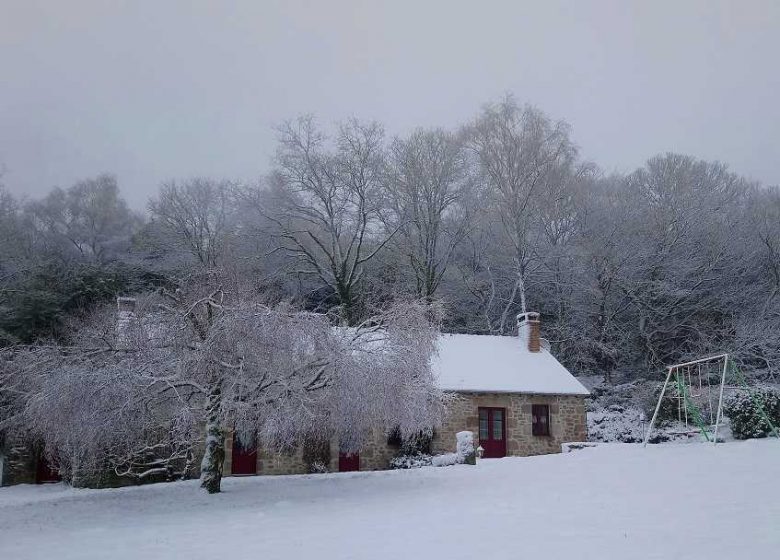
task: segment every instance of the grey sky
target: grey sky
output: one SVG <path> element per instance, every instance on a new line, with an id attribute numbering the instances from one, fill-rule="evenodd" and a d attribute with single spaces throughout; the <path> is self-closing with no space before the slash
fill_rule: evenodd
<path id="1" fill-rule="evenodd" d="M 221 2 L 0 0 L 0 161 L 7 167 L 3 181 L 14 193 L 35 196 L 104 171 L 117 174 L 127 200 L 140 209 L 162 180 L 199 174 L 249 180 L 267 171 L 274 148 L 273 124 L 305 112 L 315 113 L 325 125 L 350 115 L 381 120 L 392 134 L 420 125 L 454 126 L 472 117 L 483 103 L 510 92 L 571 123 L 583 154 L 607 170 L 630 170 L 655 153 L 672 150 L 727 162 L 736 171 L 770 184 L 780 183 L 780 2 L 585 2 L 450 1 L 326 2 L 263 1 Z"/>

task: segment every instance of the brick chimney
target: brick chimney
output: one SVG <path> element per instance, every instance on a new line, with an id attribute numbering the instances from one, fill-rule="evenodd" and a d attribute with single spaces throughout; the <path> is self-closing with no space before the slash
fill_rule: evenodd
<path id="1" fill-rule="evenodd" d="M 526 344 L 529 352 L 540 352 L 541 348 L 540 337 L 540 326 L 539 313 L 535 312 L 529 312 L 517 315 L 518 329 L 518 335 L 521 341 Z"/>

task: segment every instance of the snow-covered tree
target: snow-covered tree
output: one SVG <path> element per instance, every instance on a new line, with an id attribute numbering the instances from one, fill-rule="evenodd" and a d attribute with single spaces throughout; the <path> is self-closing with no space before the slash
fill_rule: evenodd
<path id="1" fill-rule="evenodd" d="M 79 182 L 66 190 L 56 188 L 43 199 L 29 204 L 27 210 L 31 223 L 41 238 L 40 242 L 45 244 L 52 250 L 63 251 L 67 249 L 74 249 L 80 258 L 96 261 L 103 261 L 120 249 L 125 248 L 128 240 L 138 223 L 138 218 L 133 215 L 120 195 L 116 178 L 108 174 L 102 174 L 93 179 L 87 179 Z"/>
<path id="2" fill-rule="evenodd" d="M 296 273 L 313 276 L 330 289 L 338 303 L 340 314 L 346 324 L 354 325 L 359 319 L 360 289 L 366 265 L 392 238 L 395 232 L 387 232 L 382 228 L 383 188 L 386 178 L 386 163 L 383 128 L 377 123 L 368 123 L 352 120 L 340 125 L 333 144 L 317 127 L 313 117 L 303 117 L 286 123 L 279 130 L 279 144 L 274 182 L 273 205 L 266 211 L 276 226 L 272 234 L 278 241 L 278 248 L 293 257 L 296 263 Z"/>
<path id="3" fill-rule="evenodd" d="M 510 248 L 516 276 L 514 291 L 520 302 L 520 311 L 525 313 L 527 306 L 527 276 L 531 265 L 538 256 L 536 249 L 540 232 L 538 224 L 542 209 L 553 202 L 554 194 L 569 177 L 576 162 L 577 150 L 570 138 L 569 126 L 566 122 L 552 120 L 533 106 L 521 106 L 510 96 L 497 103 L 486 105 L 480 114 L 466 130 L 471 148 L 476 156 L 477 164 L 487 187 L 488 198 L 492 207 L 492 217 Z"/>
<path id="4" fill-rule="evenodd" d="M 470 185 L 467 161 L 462 141 L 455 134 L 442 130 L 420 130 L 403 139 L 399 138 L 393 142 L 390 151 L 390 177 L 386 195 L 390 211 L 389 230 L 398 232 L 394 249 L 402 255 L 403 261 L 411 266 L 415 281 L 415 294 L 428 300 L 433 298 L 451 262 L 454 250 L 468 232 L 473 211 L 469 206 Z"/>
<path id="5" fill-rule="evenodd" d="M 14 412 L 34 434 L 41 437 L 74 483 L 109 464 L 120 473 L 142 478 L 163 472 L 184 474 L 199 440 L 205 447 L 201 468 L 202 485 L 211 493 L 220 491 L 226 430 L 236 428 L 239 438 L 256 436 L 269 449 L 283 449 L 301 445 L 305 438 L 339 438 L 343 448 L 357 449 L 370 430 L 400 428 L 406 435 L 437 424 L 441 399 L 429 366 L 436 334 L 429 306 L 413 303 L 396 304 L 354 329 L 334 328 L 323 315 L 297 311 L 288 306 L 270 307 L 226 276 L 210 273 L 181 284 L 178 289 L 138 301 L 123 300 L 118 323 L 111 324 L 112 313 L 102 313 L 78 333 L 70 347 L 43 346 L 14 356 L 8 387 L 18 387 L 22 379 L 35 379 L 23 392 L 23 406 Z"/>
<path id="6" fill-rule="evenodd" d="M 237 186 L 226 180 L 219 181 L 207 178 L 194 178 L 183 182 L 170 181 L 162 185 L 159 196 L 149 201 L 149 210 L 153 219 L 148 228 L 148 236 L 153 245 L 171 250 L 183 251 L 192 255 L 202 267 L 211 268 L 222 264 L 230 234 L 231 218 L 234 211 L 234 197 Z"/>

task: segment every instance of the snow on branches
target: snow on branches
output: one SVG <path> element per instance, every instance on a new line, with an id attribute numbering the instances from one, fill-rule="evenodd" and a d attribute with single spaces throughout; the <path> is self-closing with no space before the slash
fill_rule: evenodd
<path id="1" fill-rule="evenodd" d="M 14 367 L 2 370 L 22 389 L 14 396 L 16 425 L 23 425 L 44 442 L 68 478 L 76 482 L 111 466 L 118 475 L 142 479 L 154 476 L 188 476 L 196 450 L 206 444 L 201 469 L 202 485 L 210 492 L 219 492 L 226 430 L 235 430 L 239 439 L 255 437 L 270 449 L 291 449 L 309 438 L 338 438 L 345 449 L 357 449 L 370 430 L 400 428 L 406 435 L 437 424 L 441 411 L 441 398 L 429 366 L 437 333 L 430 306 L 414 302 L 394 304 L 354 329 L 333 327 L 325 316 L 296 310 L 289 305 L 267 306 L 260 298 L 225 277 L 211 274 L 183 282 L 177 290 L 122 302 L 121 323 L 115 310 L 103 310 L 75 331 L 70 346 L 49 346 L 14 350 Z"/>

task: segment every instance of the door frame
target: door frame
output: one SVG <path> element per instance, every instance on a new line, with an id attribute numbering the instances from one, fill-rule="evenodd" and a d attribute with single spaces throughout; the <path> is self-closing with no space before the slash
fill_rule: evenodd
<path id="1" fill-rule="evenodd" d="M 506 407 L 500 407 L 478 406 L 478 422 L 477 431 L 479 444 L 483 447 L 483 450 L 487 451 L 480 436 L 479 424 L 481 410 L 487 411 L 488 431 L 488 442 L 496 442 L 500 441 L 499 449 L 496 451 L 497 455 L 492 453 L 484 458 L 499 458 L 506 457 L 507 453 L 507 433 L 506 429 L 507 411 Z M 502 440 L 493 440 L 493 427 L 494 419 L 493 415 L 496 410 L 501 411 L 501 420 Z"/>

